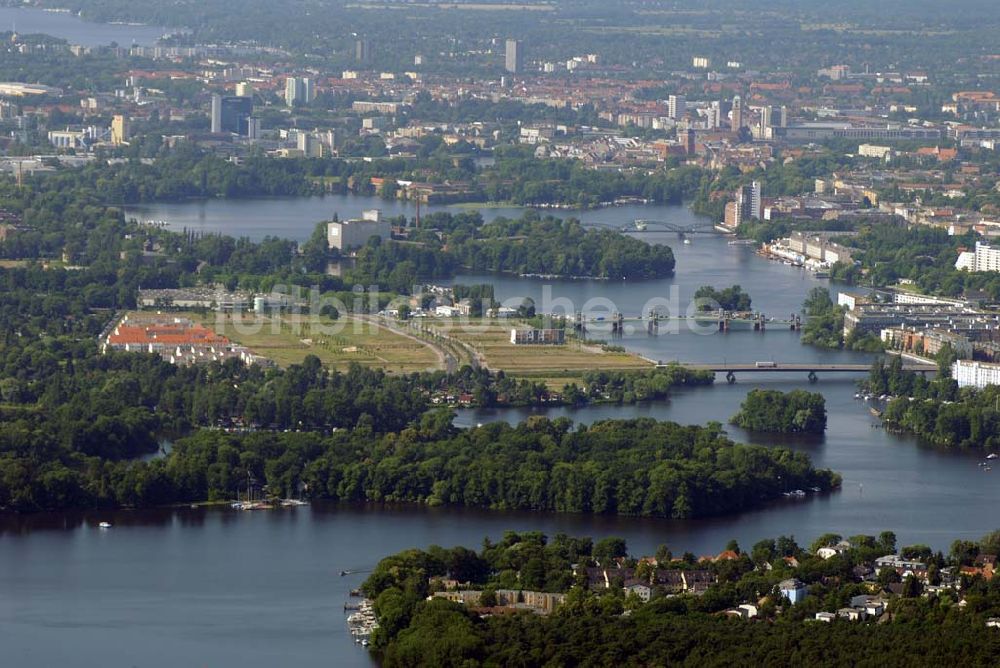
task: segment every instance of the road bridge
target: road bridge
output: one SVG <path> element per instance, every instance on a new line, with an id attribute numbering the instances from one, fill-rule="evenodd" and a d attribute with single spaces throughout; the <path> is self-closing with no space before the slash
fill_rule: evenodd
<path id="1" fill-rule="evenodd" d="M 655 232 L 668 232 L 675 233 L 682 236 L 698 234 L 719 235 L 724 234 L 711 226 L 707 226 L 702 222 L 686 225 L 664 221 L 640 219 L 636 219 L 631 226 L 622 227 L 623 231 L 632 233 Z"/>
<path id="2" fill-rule="evenodd" d="M 819 373 L 867 373 L 871 368 L 871 364 L 827 364 L 804 362 L 768 362 L 742 363 L 705 364 L 683 364 L 682 366 L 694 371 L 707 371 L 726 374 L 726 380 L 731 384 L 736 382 L 736 373 L 807 373 L 811 383 L 817 381 Z M 936 365 L 904 360 L 902 370 L 924 373 L 937 373 Z M 667 364 L 657 363 L 657 368 L 666 368 Z"/>

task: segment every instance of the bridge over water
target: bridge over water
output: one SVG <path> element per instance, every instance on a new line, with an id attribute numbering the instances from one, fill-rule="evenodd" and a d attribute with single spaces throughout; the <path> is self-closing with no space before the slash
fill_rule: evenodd
<path id="1" fill-rule="evenodd" d="M 632 233 L 655 232 L 670 232 L 675 233 L 681 236 L 698 234 L 719 235 L 723 233 L 711 226 L 707 226 L 702 222 L 686 225 L 664 221 L 640 219 L 636 219 L 632 226 L 626 226 L 622 230 Z"/>
<path id="2" fill-rule="evenodd" d="M 818 378 L 818 373 L 866 373 L 871 369 L 871 364 L 825 364 L 806 362 L 769 362 L 709 364 L 683 364 L 682 366 L 695 371 L 710 371 L 716 373 L 725 373 L 727 381 L 731 384 L 735 382 L 737 373 L 785 373 L 802 372 L 807 373 L 810 381 L 815 382 Z M 934 365 L 907 360 L 903 360 L 902 370 L 924 373 L 936 373 L 938 368 Z M 669 365 L 656 363 L 657 368 L 664 368 Z"/>

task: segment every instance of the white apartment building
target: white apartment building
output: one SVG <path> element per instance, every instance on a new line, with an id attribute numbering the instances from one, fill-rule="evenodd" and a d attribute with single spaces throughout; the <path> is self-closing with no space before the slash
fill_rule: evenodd
<path id="1" fill-rule="evenodd" d="M 975 251 L 965 251 L 960 254 L 955 264 L 956 269 L 962 270 L 963 269 L 974 272 L 1000 271 L 1000 248 L 994 248 L 989 244 L 977 242 Z"/>
<path id="2" fill-rule="evenodd" d="M 989 385 L 1000 385 L 1000 364 L 988 363 L 969 360 L 957 360 L 952 366 L 952 376 L 956 381 L 959 387 L 970 387 L 983 388 Z"/>
<path id="3" fill-rule="evenodd" d="M 357 219 L 338 222 L 328 222 L 327 229 L 328 247 L 343 251 L 352 248 L 357 248 L 365 245 L 371 237 L 378 237 L 383 240 L 391 239 L 391 225 L 389 221 L 382 219 L 380 209 L 363 211 L 362 219 Z"/>

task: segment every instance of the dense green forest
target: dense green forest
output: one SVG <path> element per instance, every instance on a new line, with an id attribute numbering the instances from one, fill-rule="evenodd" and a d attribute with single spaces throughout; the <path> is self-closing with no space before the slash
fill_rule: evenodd
<path id="1" fill-rule="evenodd" d="M 510 666 L 572 665 L 577 666 L 634 666 L 663 665 L 696 667 L 741 665 L 798 668 L 804 665 L 838 667 L 843 665 L 901 667 L 917 665 L 948 665 L 960 657 L 963 666 L 991 667 L 1000 648 L 995 630 L 958 618 L 942 629 L 939 613 L 933 607 L 916 602 L 907 611 L 912 622 L 881 627 L 843 623 L 825 624 L 819 623 L 755 624 L 704 613 L 676 614 L 666 602 L 638 610 L 628 617 L 609 614 L 596 605 L 582 605 L 550 618 L 526 614 L 492 617 L 483 621 L 473 617 L 459 605 L 438 599 L 421 604 L 397 642 L 387 648 L 383 664 L 388 668 L 399 666 L 459 666 L 463 665 Z"/>
<path id="2" fill-rule="evenodd" d="M 802 390 L 795 390 L 785 393 L 772 390 L 755 389 L 750 391 L 742 403 L 739 411 L 732 419 L 732 423 L 750 431 L 792 433 L 799 432 L 819 434 L 825 432 L 827 421 L 824 396 L 819 393 L 812 393 Z"/>
<path id="3" fill-rule="evenodd" d="M 235 498 L 250 474 L 276 496 L 299 494 L 342 501 L 401 502 L 569 512 L 610 513 L 685 518 L 719 514 L 760 505 L 788 489 L 817 486 L 827 491 L 839 485 L 839 475 L 811 467 L 808 456 L 782 449 L 735 445 L 723 436 L 719 427 L 686 427 L 647 419 L 603 422 L 574 429 L 571 421 L 536 418 L 516 426 L 497 423 L 470 430 L 455 430 L 449 410 L 427 413 L 402 431 L 378 434 L 379 416 L 363 415 L 353 429 L 330 434 L 285 432 L 229 433 L 205 430 L 176 441 L 170 454 L 150 462 L 103 459 L 55 442 L 41 429 L 32 430 L 28 418 L 5 421 L 0 443 L 0 507 L 20 510 L 98 506 L 139 506 Z"/>
<path id="4" fill-rule="evenodd" d="M 761 540 L 745 551 L 733 540 L 726 547 L 731 558 L 699 561 L 690 552 L 679 558 L 665 545 L 641 560 L 630 554 L 624 539 L 609 537 L 596 541 L 559 534 L 551 539 L 537 532 L 506 532 L 500 541 L 485 539 L 479 552 L 465 547 L 412 549 L 384 558 L 362 586 L 379 616 L 372 649 L 385 666 L 711 665 L 822 666 L 890 666 L 941 665 L 957 661 L 969 666 L 993 666 L 1000 639 L 984 620 L 1000 613 L 1000 579 L 961 575 L 960 586 L 926 593 L 923 580 L 886 568 L 863 582 L 858 575 L 884 554 L 899 554 L 926 564 L 926 582 L 940 584 L 944 576 L 1000 548 L 1000 532 L 992 532 L 978 541 L 956 540 L 947 556 L 922 545 L 897 547 L 895 533 L 886 530 L 878 536 L 824 534 L 805 549 L 789 536 Z M 428 595 L 440 590 L 446 576 L 482 593 L 480 605 L 493 605 L 499 589 L 565 592 L 565 598 L 552 614 L 540 615 L 525 611 L 480 616 L 476 609 Z M 836 621 L 826 624 L 813 621 L 816 611 L 836 611 L 849 605 L 853 596 L 873 596 L 887 605 L 886 614 L 860 622 Z M 708 575 L 711 585 L 699 594 L 673 592 L 661 585 L 662 575 L 695 569 Z M 791 606 L 777 588 L 780 581 L 795 577 L 808 592 L 804 600 Z M 748 600 L 756 607 L 757 619 L 738 619 L 720 613 Z M 623 589 L 623 582 L 652 582 L 652 594 L 648 603 Z M 830 559 L 815 555 L 820 546 L 848 545 Z M 587 575 L 595 566 L 607 573 L 612 585 Z"/>
<path id="5" fill-rule="evenodd" d="M 479 228 L 475 238 L 462 241 L 456 233 L 453 251 L 464 265 L 476 270 L 572 276 L 586 276 L 613 279 L 647 279 L 668 277 L 673 274 L 675 259 L 670 247 L 659 244 L 652 245 L 614 231 L 588 229 L 574 219 L 562 219 L 550 216 L 543 218 L 528 212 L 518 220 L 499 218 Z"/>
<path id="6" fill-rule="evenodd" d="M 615 231 L 585 228 L 578 220 L 544 216 L 530 210 L 517 219 L 498 218 L 485 224 L 479 214 L 436 213 L 422 221 L 423 229 L 411 235 L 418 244 L 385 243 L 375 239 L 358 251 L 355 265 L 348 272 L 345 280 L 361 285 L 379 285 L 390 290 L 406 293 L 420 278 L 449 277 L 461 268 L 477 271 L 637 280 L 668 277 L 673 274 L 675 262 L 671 247 L 659 244 L 651 245 Z"/>

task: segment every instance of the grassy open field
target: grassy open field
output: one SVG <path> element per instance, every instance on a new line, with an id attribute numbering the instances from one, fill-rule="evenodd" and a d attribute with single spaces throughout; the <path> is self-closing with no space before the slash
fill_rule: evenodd
<path id="1" fill-rule="evenodd" d="M 232 314 L 179 314 L 173 314 L 202 322 L 237 343 L 273 360 L 282 367 L 301 362 L 309 354 L 315 355 L 329 368 L 344 369 L 352 362 L 396 373 L 409 373 L 442 367 L 439 357 L 431 347 L 383 327 L 344 316 L 337 322 L 340 326 L 336 333 L 322 330 L 335 327 L 334 321 L 324 318 L 319 319 L 321 327 L 314 326 L 314 317 L 303 315 L 262 316 L 259 321 L 253 313 L 242 314 L 241 321 L 234 322 Z"/>
<path id="2" fill-rule="evenodd" d="M 437 328 L 449 336 L 473 349 L 485 365 L 492 370 L 503 370 L 510 375 L 542 379 L 554 387 L 560 388 L 566 383 L 588 371 L 597 369 L 618 370 L 649 368 L 651 364 L 629 353 L 605 352 L 598 346 L 586 345 L 570 338 L 565 345 L 515 345 L 510 342 L 510 331 L 519 323 L 482 319 L 473 319 L 467 324 L 440 319 L 428 319 L 422 326 Z"/>

